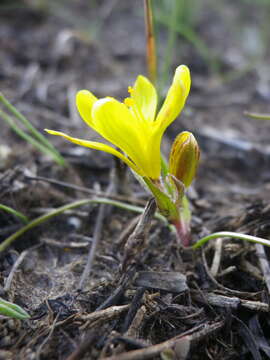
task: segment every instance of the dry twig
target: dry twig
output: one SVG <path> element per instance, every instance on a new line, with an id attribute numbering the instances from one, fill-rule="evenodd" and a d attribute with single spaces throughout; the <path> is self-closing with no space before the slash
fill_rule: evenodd
<path id="1" fill-rule="evenodd" d="M 194 345 L 205 338 L 210 336 L 217 332 L 224 326 L 225 322 L 224 320 L 211 324 L 207 323 L 203 325 L 200 325 L 183 334 L 179 335 L 164 342 L 145 348 L 137 350 L 127 352 L 104 358 L 101 360 L 139 360 L 150 359 L 168 349 L 173 349 L 177 354 L 178 358 L 185 358 L 189 349 L 190 345 Z"/>
<path id="2" fill-rule="evenodd" d="M 201 252 L 202 254 L 202 258 L 205 270 L 210 280 L 220 289 L 221 289 L 230 294 L 241 297 L 246 296 L 251 297 L 255 297 L 255 299 L 258 295 L 258 293 L 255 293 L 240 291 L 228 288 L 219 283 L 213 276 L 208 266 L 206 259 L 204 250 L 202 248 Z"/>
<path id="3" fill-rule="evenodd" d="M 131 265 L 136 263 L 141 255 L 142 250 L 145 246 L 148 233 L 150 229 L 152 219 L 155 213 L 156 209 L 156 204 L 154 199 L 151 199 L 147 204 L 143 214 L 142 214 L 140 219 L 134 231 L 130 236 L 124 248 L 124 254 L 121 266 L 121 271 L 124 273 Z"/>
<path id="4" fill-rule="evenodd" d="M 93 313 L 83 315 L 79 315 L 77 318 L 81 319 L 88 322 L 93 322 L 99 320 L 103 321 L 105 322 L 113 319 L 129 309 L 130 305 L 128 304 L 126 305 L 116 306 L 112 306 L 108 308 L 102 310 L 91 312 Z"/>
<path id="5" fill-rule="evenodd" d="M 23 251 L 19 256 L 15 262 L 5 282 L 4 289 L 3 287 L 4 292 L 8 292 L 11 286 L 12 281 L 15 274 L 21 264 L 26 256 L 30 251 L 35 249 L 41 246 L 41 244 L 38 244 L 28 249 Z"/>
<path id="6" fill-rule="evenodd" d="M 126 240 L 126 239 L 132 232 L 135 228 L 138 223 L 138 222 L 140 219 L 141 215 L 137 215 L 139 216 L 134 217 L 130 222 L 125 228 L 121 234 L 120 234 L 119 238 L 116 243 L 115 246 L 118 248 L 122 248 L 123 245 Z"/>
<path id="7" fill-rule="evenodd" d="M 259 261 L 260 266 L 263 274 L 264 275 L 264 279 L 268 290 L 269 295 L 270 293 L 270 267 L 269 262 L 266 255 L 264 246 L 260 244 L 255 244 L 256 251 Z"/>
<path id="8" fill-rule="evenodd" d="M 106 197 L 115 200 L 123 201 L 128 202 L 135 204 L 141 205 L 145 205 L 145 201 L 143 200 L 130 197 L 122 195 L 110 194 L 105 193 L 107 192 L 98 191 L 84 187 L 72 184 L 58 180 L 48 178 L 40 176 L 32 176 L 24 175 L 27 180 L 37 181 L 41 181 L 53 184 L 59 186 L 64 187 L 78 191 L 96 196 Z"/>
<path id="9" fill-rule="evenodd" d="M 92 243 L 90 248 L 89 251 L 86 265 L 80 280 L 78 287 L 78 289 L 82 289 L 86 280 L 89 276 L 91 272 L 96 252 L 97 246 L 99 242 L 101 235 L 102 229 L 102 225 L 104 220 L 105 214 L 106 204 L 101 204 L 99 208 L 99 209 L 95 226 Z M 114 186 L 113 182 L 111 182 L 108 187 L 107 192 L 106 190 L 106 195 L 112 193 L 114 188 Z"/>
<path id="10" fill-rule="evenodd" d="M 214 253 L 213 261 L 211 267 L 211 272 L 214 277 L 217 275 L 220 265 L 222 253 L 222 247 L 223 239 L 221 238 L 217 238 L 219 239 L 216 239 L 214 247 L 215 247 L 215 255 Z"/>

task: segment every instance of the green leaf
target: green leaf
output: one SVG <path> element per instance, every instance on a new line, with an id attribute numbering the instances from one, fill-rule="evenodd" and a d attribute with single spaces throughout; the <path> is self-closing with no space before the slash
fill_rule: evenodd
<path id="1" fill-rule="evenodd" d="M 3 315 L 11 318 L 20 319 L 26 319 L 30 318 L 30 315 L 23 309 L 19 306 L 13 303 L 12 303 L 0 298 L 0 315 Z"/>
<path id="2" fill-rule="evenodd" d="M 0 204 L 0 210 L 3 210 L 12 214 L 18 217 L 23 223 L 27 224 L 29 221 L 29 220 L 25 215 L 18 211 L 14 209 L 3 204 Z"/>
<path id="3" fill-rule="evenodd" d="M 170 222 L 179 218 L 179 211 L 177 207 L 169 196 L 163 192 L 156 186 L 155 186 L 151 180 L 145 177 L 143 179 L 151 192 L 154 196 L 157 204 L 157 206 L 161 214 L 166 217 Z"/>
<path id="4" fill-rule="evenodd" d="M 270 120 L 270 114 L 263 114 L 257 113 L 247 112 L 248 111 L 244 112 L 244 114 L 252 118 L 260 120 Z"/>

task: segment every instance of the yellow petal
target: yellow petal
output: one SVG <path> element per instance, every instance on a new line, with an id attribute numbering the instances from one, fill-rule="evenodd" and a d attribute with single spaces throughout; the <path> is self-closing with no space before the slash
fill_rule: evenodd
<path id="1" fill-rule="evenodd" d="M 140 175 L 144 177 L 144 173 L 131 161 L 121 153 L 112 147 L 108 145 L 99 142 L 89 141 L 77 138 L 74 138 L 62 132 L 51 130 L 45 129 L 46 132 L 52 135 L 62 136 L 63 137 L 71 142 L 76 144 L 79 145 L 97 150 L 103 151 L 111 154 L 119 158 L 123 161 L 131 168 Z"/>
<path id="2" fill-rule="evenodd" d="M 159 113 L 156 120 L 157 126 L 161 128 L 163 132 L 175 119 L 179 114 L 184 106 L 187 97 L 189 93 L 191 83 L 190 74 L 188 67 L 183 64 L 176 69 L 172 84 L 168 91 L 167 96 Z"/>
<path id="3" fill-rule="evenodd" d="M 90 127 L 94 128 L 93 120 L 92 117 L 91 113 L 93 105 L 98 99 L 90 92 L 87 90 L 82 90 L 77 93 L 76 98 L 76 103 L 79 113 L 82 118 Z"/>
<path id="4" fill-rule="evenodd" d="M 147 140 L 147 129 L 142 128 L 143 124 L 131 113 L 125 105 L 112 98 L 105 98 L 97 101 L 94 105 L 92 111 L 92 116 L 94 120 L 96 131 L 107 140 L 119 148 L 130 157 L 133 162 L 139 165 L 142 154 L 142 149 Z"/>
<path id="5" fill-rule="evenodd" d="M 144 159 L 143 159 L 145 164 L 147 164 L 143 166 L 147 167 L 147 172 L 148 176 L 152 179 L 157 179 L 160 177 L 161 171 L 161 149 L 160 151 L 162 135 L 161 132 L 154 132 L 156 133 L 152 133 L 152 135 L 148 140 L 146 144 Z"/>
<path id="6" fill-rule="evenodd" d="M 145 76 L 139 75 L 137 78 L 133 88 L 131 91 L 131 97 L 135 102 L 143 116 L 147 121 L 154 121 L 155 117 L 156 110 L 157 104 L 157 95 L 155 87 L 152 84 Z"/>

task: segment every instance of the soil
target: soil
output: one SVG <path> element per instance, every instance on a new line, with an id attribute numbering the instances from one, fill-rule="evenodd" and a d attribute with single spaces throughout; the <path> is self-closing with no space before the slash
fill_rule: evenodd
<path id="1" fill-rule="evenodd" d="M 140 218 L 137 213 L 116 207 L 92 203 L 68 211 L 24 233 L 0 256 L 0 296 L 21 306 L 32 316 L 24 321 L 0 318 L 0 359 L 184 359 L 270 359 L 270 321 L 268 248 L 229 238 L 214 240 L 197 251 L 180 247 L 173 232 L 157 218 L 149 220 L 145 228 L 133 231 Z M 193 85 L 187 104 L 180 118 L 171 125 L 162 144 L 164 153 L 168 154 L 173 139 L 182 130 L 192 130 L 200 145 L 201 159 L 197 178 L 188 194 L 192 208 L 192 242 L 216 231 L 235 231 L 268 239 L 270 235 L 269 181 L 270 177 L 270 122 L 248 118 L 244 111 L 270 113 L 270 99 L 269 70 L 266 66 L 270 48 L 258 40 L 270 9 L 268 2 L 221 2 L 219 6 L 208 0 L 208 11 L 200 9 L 195 29 L 216 56 L 218 71 L 212 68 L 204 55 L 182 36 L 177 38 L 169 79 L 177 65 L 185 62 L 191 69 Z M 87 130 L 87 139 L 99 139 L 81 120 L 75 110 L 74 97 L 77 90 L 85 88 L 102 97 L 109 95 L 121 99 L 127 96 L 126 90 L 140 72 L 146 74 L 144 26 L 142 2 L 106 1 L 94 2 L 6 1 L 0 4 L 0 77 L 1 91 L 42 133 L 44 128 L 60 130 L 81 138 Z M 20 138 L 3 121 L 1 128 L 0 163 L 0 203 L 12 207 L 33 219 L 53 209 L 80 199 L 106 197 L 132 205 L 144 207 L 150 197 L 123 167 L 107 154 L 75 146 L 57 137 L 49 138 L 68 162 L 69 166 L 61 167 Z M 0 210 L 0 242 L 24 226 L 16 216 Z M 157 35 L 161 63 L 166 49 L 167 28 L 159 24 Z M 82 275 L 97 237 L 98 241 L 91 273 L 82 281 Z M 125 243 L 130 245 L 130 257 L 126 258 Z M 150 202 L 150 214 L 154 205 Z"/>

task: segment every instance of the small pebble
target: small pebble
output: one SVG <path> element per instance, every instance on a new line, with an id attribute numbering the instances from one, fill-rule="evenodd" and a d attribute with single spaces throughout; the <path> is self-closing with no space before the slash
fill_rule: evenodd
<path id="1" fill-rule="evenodd" d="M 79 230 L 81 226 L 81 221 L 78 217 L 72 216 L 73 217 L 69 217 L 67 221 L 68 225 L 73 229 L 75 230 Z"/>
<path id="2" fill-rule="evenodd" d="M 13 319 L 9 319 L 7 323 L 7 325 L 9 328 L 10 329 L 15 329 L 16 328 L 16 324 L 14 320 Z"/>
<path id="3" fill-rule="evenodd" d="M 4 336 L 1 340 L 1 346 L 7 346 L 12 344 L 11 340 L 11 336 L 9 335 Z"/>

